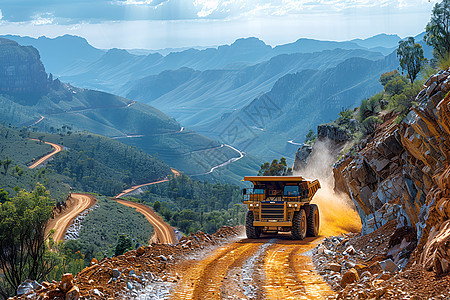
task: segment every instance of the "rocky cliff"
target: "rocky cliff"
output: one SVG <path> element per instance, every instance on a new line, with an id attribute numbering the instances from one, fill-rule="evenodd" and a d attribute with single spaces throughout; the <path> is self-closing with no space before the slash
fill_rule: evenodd
<path id="1" fill-rule="evenodd" d="M 48 91 L 48 79 L 38 51 L 34 47 L 28 46 L 21 46 L 16 42 L 6 39 L 0 38 L 0 93 L 10 95 L 17 96 L 23 104 L 30 104 L 29 101 L 33 101 L 43 94 Z"/>
<path id="2" fill-rule="evenodd" d="M 437 274 L 449 272 L 450 251 L 447 243 L 450 239 L 450 97 L 450 69 L 430 77 L 416 99 L 418 106 L 411 111 L 405 120 L 400 123 L 395 122 L 396 116 L 388 114 L 383 117 L 383 122 L 375 132 L 355 146 L 339 161 L 334 166 L 335 189 L 347 193 L 355 204 L 363 224 L 362 235 L 369 234 L 392 220 L 396 220 L 398 229 L 402 228 L 406 231 L 415 233 L 417 239 L 411 238 L 404 243 L 404 247 L 396 251 L 392 256 L 395 262 L 402 267 L 406 265 L 409 255 L 405 251 L 411 252 L 417 242 L 417 258 L 428 269 L 434 268 Z"/>
<path id="3" fill-rule="evenodd" d="M 317 127 L 317 140 L 323 142 L 329 143 L 328 149 L 332 149 L 332 155 L 337 159 L 339 153 L 344 147 L 346 142 L 350 140 L 350 135 L 348 131 L 344 129 L 334 125 L 330 124 L 322 124 Z M 297 150 L 293 167 L 293 170 L 300 172 L 307 166 L 308 160 L 312 153 L 318 151 L 322 151 L 322 142 L 320 145 L 316 143 L 312 145 L 304 144 Z"/>

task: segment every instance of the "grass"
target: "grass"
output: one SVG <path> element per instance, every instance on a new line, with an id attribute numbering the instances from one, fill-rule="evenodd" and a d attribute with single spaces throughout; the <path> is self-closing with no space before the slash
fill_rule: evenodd
<path id="1" fill-rule="evenodd" d="M 146 245 L 153 232 L 152 227 L 142 214 L 137 213 L 135 209 L 120 204 L 114 200 L 103 196 L 97 196 L 98 203 L 99 207 L 89 213 L 83 222 L 83 226 L 80 232 L 80 236 L 79 241 L 81 245 L 81 253 L 84 253 L 86 257 L 85 259 L 88 263 L 94 257 L 100 259 L 104 257 L 113 255 L 115 246 L 120 235 L 126 235 L 134 240 L 133 249 L 137 244 Z"/>

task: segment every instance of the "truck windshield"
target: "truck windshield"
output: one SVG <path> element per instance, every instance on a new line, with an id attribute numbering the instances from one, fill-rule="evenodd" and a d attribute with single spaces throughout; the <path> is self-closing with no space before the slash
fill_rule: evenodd
<path id="1" fill-rule="evenodd" d="M 251 194 L 264 194 L 264 189 L 253 189 L 253 193 Z"/>
<path id="2" fill-rule="evenodd" d="M 299 187 L 297 186 L 285 186 L 284 189 L 284 196 L 291 197 L 298 197 L 299 195 Z"/>

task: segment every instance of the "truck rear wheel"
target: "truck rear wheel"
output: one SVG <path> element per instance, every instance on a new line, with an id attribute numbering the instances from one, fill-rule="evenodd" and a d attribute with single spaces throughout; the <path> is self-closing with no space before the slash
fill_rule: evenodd
<path id="1" fill-rule="evenodd" d="M 317 237 L 319 233 L 320 220 L 318 206 L 315 204 L 310 204 L 310 211 L 309 215 L 307 219 L 307 235 L 313 237 Z"/>
<path id="2" fill-rule="evenodd" d="M 298 212 L 294 213 L 292 225 L 292 231 L 291 231 L 293 239 L 301 240 L 305 238 L 306 237 L 307 227 L 307 220 L 306 213 L 304 209 L 302 209 Z"/>
<path id="3" fill-rule="evenodd" d="M 255 239 L 260 237 L 261 232 L 261 228 L 257 227 L 254 226 L 253 223 L 254 220 L 253 211 L 247 211 L 246 220 L 246 226 L 245 224 L 247 238 L 251 239 Z"/>

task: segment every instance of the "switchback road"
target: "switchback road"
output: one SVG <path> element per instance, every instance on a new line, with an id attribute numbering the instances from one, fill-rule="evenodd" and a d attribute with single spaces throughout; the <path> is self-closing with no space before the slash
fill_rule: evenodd
<path id="1" fill-rule="evenodd" d="M 70 198 L 67 200 L 66 205 L 67 206 L 60 214 L 56 214 L 55 219 L 50 219 L 49 223 L 47 227 L 47 233 L 52 229 L 56 230 L 53 236 L 53 240 L 58 241 L 63 240 L 67 229 L 73 221 L 80 213 L 94 205 L 97 201 L 94 196 L 87 194 L 80 194 L 72 193 Z"/>
<path id="2" fill-rule="evenodd" d="M 151 224 L 153 227 L 157 238 L 157 242 L 167 244 L 176 244 L 177 242 L 174 229 L 169 225 L 165 222 L 149 207 L 143 204 L 133 202 L 119 199 L 117 199 L 117 202 L 126 206 L 130 207 L 135 208 L 137 212 L 142 213 Z"/>
<path id="3" fill-rule="evenodd" d="M 44 162 L 50 158 L 54 155 L 61 151 L 62 151 L 63 147 L 59 145 L 53 143 L 47 142 L 43 142 L 45 143 L 52 146 L 53 147 L 53 151 L 50 153 L 44 156 L 38 160 L 33 163 L 33 164 L 28 167 L 31 169 L 33 169 L 40 165 Z M 36 141 L 40 142 L 36 139 L 30 139 Z"/>

